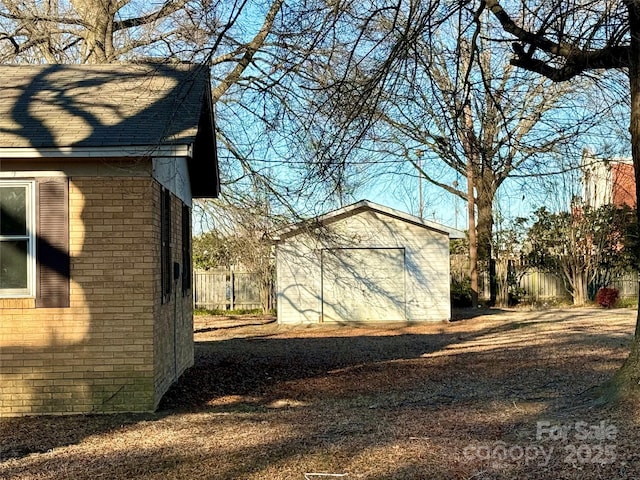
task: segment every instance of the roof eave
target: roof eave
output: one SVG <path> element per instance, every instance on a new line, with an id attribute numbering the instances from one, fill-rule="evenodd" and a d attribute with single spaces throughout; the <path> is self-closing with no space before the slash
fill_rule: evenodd
<path id="1" fill-rule="evenodd" d="M 362 200 L 353 204 L 338 209 L 323 215 L 283 228 L 278 235 L 272 237 L 275 242 L 281 241 L 296 235 L 299 233 L 315 226 L 327 224 L 358 213 L 362 211 L 374 211 L 440 233 L 445 234 L 451 239 L 460 239 L 465 238 L 465 232 L 433 222 L 421 219 L 412 215 L 366 200 Z"/>
<path id="2" fill-rule="evenodd" d="M 0 158 L 22 159 L 65 158 L 106 158 L 139 157 L 188 157 L 192 155 L 192 146 L 184 144 L 166 144 L 160 145 L 116 146 L 76 147 L 72 146 L 68 147 L 45 147 L 41 148 L 31 147 L 27 148 L 21 147 L 4 147 L 0 148 Z"/>

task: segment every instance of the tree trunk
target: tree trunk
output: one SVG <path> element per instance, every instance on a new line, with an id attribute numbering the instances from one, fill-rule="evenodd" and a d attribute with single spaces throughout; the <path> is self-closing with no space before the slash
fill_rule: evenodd
<path id="1" fill-rule="evenodd" d="M 108 63 L 114 61 L 113 28 L 113 24 L 118 8 L 118 3 L 113 1 L 108 1 L 104 2 L 95 0 L 71 0 L 72 5 L 85 23 L 91 26 L 84 31 L 83 61 L 87 63 Z"/>
<path id="2" fill-rule="evenodd" d="M 586 294 L 587 284 L 586 275 L 582 270 L 578 270 L 573 273 L 574 278 L 572 279 L 573 287 L 573 304 L 576 306 L 583 306 L 587 297 Z"/>
<path id="3" fill-rule="evenodd" d="M 640 0 L 627 0 L 626 5 L 628 9 L 630 37 L 629 74 L 631 101 L 631 111 L 630 130 L 636 185 L 636 198 L 640 198 Z M 635 332 L 629 355 L 623 366 L 618 370 L 613 378 L 597 391 L 600 402 L 616 401 L 621 399 L 636 400 L 640 395 L 640 302 L 639 302 Z M 640 222 L 640 209 L 636 209 L 637 215 Z"/>
<path id="4" fill-rule="evenodd" d="M 479 296 L 478 267 L 478 246 L 475 209 L 476 205 L 475 201 L 477 188 L 476 185 L 476 173 L 480 158 L 479 148 L 474 134 L 471 107 L 468 100 L 462 107 L 462 123 L 461 138 L 467 161 L 466 166 L 468 218 L 469 246 L 469 269 L 471 288 L 471 295 L 472 307 L 477 307 Z"/>
<path id="5" fill-rule="evenodd" d="M 631 114 L 630 129 L 632 148 L 632 154 L 636 186 L 636 198 L 640 198 L 640 1 L 628 1 L 630 33 L 631 39 L 629 76 L 630 80 L 631 106 Z M 640 373 L 640 301 L 639 304 L 638 319 L 636 326 L 634 338 L 630 355 L 624 367 L 633 368 L 636 378 Z M 640 222 L 640 209 L 636 209 L 636 213 Z M 639 384 L 635 381 L 634 386 Z"/>
<path id="6" fill-rule="evenodd" d="M 492 256 L 492 237 L 493 221 L 492 208 L 493 198 L 481 185 L 477 185 L 478 189 L 477 200 L 478 215 L 477 220 L 478 257 L 479 261 L 488 263 Z"/>
<path id="7" fill-rule="evenodd" d="M 637 0 L 633 1 L 629 0 L 627 5 L 629 12 L 629 21 L 631 40 L 629 78 L 630 78 L 631 112 L 630 129 L 632 149 L 632 155 L 636 187 L 636 199 L 640 198 L 640 1 Z M 638 320 L 635 331 L 634 346 L 636 351 L 640 340 L 640 301 L 639 303 Z M 638 221 L 640 222 L 640 209 L 636 209 Z"/>
<path id="8" fill-rule="evenodd" d="M 468 190 L 467 194 L 468 216 L 469 248 L 469 268 L 471 292 L 471 299 L 472 307 L 476 308 L 478 305 L 479 294 L 478 293 L 479 286 L 478 277 L 478 259 L 476 230 L 475 207 L 474 179 L 471 159 L 468 159 L 467 170 L 467 186 Z"/>
<path id="9" fill-rule="evenodd" d="M 497 258 L 495 263 L 496 269 L 495 267 L 496 289 L 497 294 L 496 301 L 496 305 L 501 306 L 509 306 L 509 259 L 507 258 L 501 259 Z"/>
<path id="10" fill-rule="evenodd" d="M 482 300 L 488 301 L 490 305 L 494 305 L 496 301 L 497 287 L 495 265 L 492 261 L 493 205 L 494 193 L 491 188 L 487 188 L 481 180 L 480 185 L 476 185 L 478 214 L 477 219 L 478 265 L 479 263 L 479 269 L 483 274 L 484 278 L 489 280 L 489 297 Z"/>

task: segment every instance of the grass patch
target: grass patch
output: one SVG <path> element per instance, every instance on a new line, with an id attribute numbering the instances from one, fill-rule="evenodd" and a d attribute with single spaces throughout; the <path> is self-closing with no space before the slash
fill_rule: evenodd
<path id="1" fill-rule="evenodd" d="M 616 301 L 615 307 L 620 308 L 637 308 L 638 306 L 638 301 L 637 297 L 620 297 L 622 298 L 618 298 L 617 303 Z"/>

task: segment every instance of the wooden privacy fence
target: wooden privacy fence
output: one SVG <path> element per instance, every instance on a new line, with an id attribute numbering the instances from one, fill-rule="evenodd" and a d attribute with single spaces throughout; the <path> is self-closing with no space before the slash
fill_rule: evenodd
<path id="1" fill-rule="evenodd" d="M 571 300 L 571 295 L 567 290 L 562 280 L 551 274 L 535 270 L 528 270 L 522 276 L 518 286 L 526 292 L 523 300 L 526 302 L 531 302 L 554 299 L 562 299 Z M 620 298 L 637 298 L 639 287 L 637 273 L 627 273 L 613 280 L 606 286 L 618 289 Z"/>
<path id="2" fill-rule="evenodd" d="M 518 265 L 516 275 L 520 278 L 519 286 L 525 293 L 523 302 L 535 302 L 555 299 L 560 300 L 570 300 L 571 296 L 561 279 L 552 274 L 533 269 L 525 269 Z M 609 282 L 607 286 L 618 289 L 621 298 L 637 298 L 639 287 L 638 273 L 627 273 Z M 461 281 L 468 276 L 468 258 L 464 255 L 451 255 L 451 274 L 453 279 Z M 487 276 L 479 275 L 479 290 L 482 297 L 489 298 L 489 284 Z M 521 273 L 521 269 L 526 271 Z"/>
<path id="3" fill-rule="evenodd" d="M 571 296 L 561 279 L 552 274 L 535 270 L 528 270 L 520 277 L 519 286 L 525 292 L 522 300 L 526 302 L 535 302 L 554 299 L 561 300 L 570 300 Z"/>
<path id="4" fill-rule="evenodd" d="M 257 273 L 237 271 L 209 271 L 205 272 L 194 272 L 194 307 L 198 309 L 219 310 L 250 309 L 263 308 L 259 276 Z M 520 278 L 519 287 L 524 290 L 525 294 L 522 300 L 526 302 L 535 302 L 556 299 L 563 299 L 570 300 L 571 296 L 560 279 L 551 274 L 535 270 L 528 270 Z M 618 289 L 621 298 L 638 298 L 638 274 L 629 273 L 612 281 L 609 286 Z M 452 263 L 451 273 L 454 278 L 460 280 L 467 274 L 460 264 Z M 266 308 L 274 308 L 273 285 L 266 296 L 268 304 Z M 480 278 L 480 291 L 488 296 L 488 283 L 486 279 Z"/>
<path id="5" fill-rule="evenodd" d="M 209 271 L 205 272 L 194 272 L 194 307 L 197 309 L 220 310 L 253 309 L 263 308 L 259 277 L 257 273 L 236 271 Z"/>
<path id="6" fill-rule="evenodd" d="M 639 278 L 637 273 L 629 273 L 623 277 L 618 278 L 611 282 L 611 287 L 618 289 L 621 298 L 637 298 L 639 291 Z"/>

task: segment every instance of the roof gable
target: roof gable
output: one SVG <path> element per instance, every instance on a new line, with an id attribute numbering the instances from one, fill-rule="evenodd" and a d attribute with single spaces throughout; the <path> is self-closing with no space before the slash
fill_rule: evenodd
<path id="1" fill-rule="evenodd" d="M 316 225 L 327 225 L 368 210 L 397 219 L 433 231 L 443 234 L 448 235 L 450 239 L 465 238 L 464 232 L 443 225 L 438 223 L 422 219 L 394 209 L 365 200 L 362 200 L 358 202 L 330 212 L 312 219 L 283 228 L 274 239 L 278 241 L 303 233 L 307 232 Z"/>
<path id="2" fill-rule="evenodd" d="M 136 155 L 170 151 L 172 147 L 186 147 L 185 152 L 193 152 L 189 166 L 194 196 L 218 196 L 219 180 L 211 100 L 209 71 L 207 67 L 190 64 L 178 65 L 146 63 L 142 64 L 76 65 L 0 65 L 0 150 L 5 151 L 0 156 L 13 156 L 16 150 L 27 149 L 36 151 L 42 156 L 57 157 L 66 156 L 72 151 L 100 149 L 113 155 L 126 153 L 126 147 L 135 147 Z"/>

